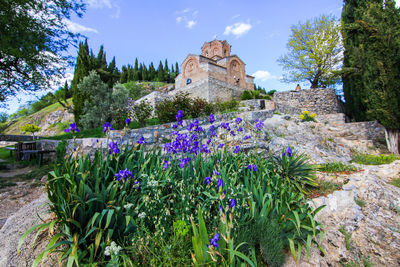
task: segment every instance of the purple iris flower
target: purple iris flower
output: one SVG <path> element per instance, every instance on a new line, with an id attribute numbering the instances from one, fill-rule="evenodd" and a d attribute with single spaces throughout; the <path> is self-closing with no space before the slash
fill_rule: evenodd
<path id="1" fill-rule="evenodd" d="M 140 182 L 138 181 L 136 181 L 133 185 L 134 188 L 139 189 L 140 185 Z"/>
<path id="2" fill-rule="evenodd" d="M 109 154 L 113 154 L 112 153 L 118 154 L 120 151 L 118 147 L 118 145 L 116 141 L 114 142 L 112 141 L 109 145 Z"/>
<path id="3" fill-rule="evenodd" d="M 130 124 L 131 120 L 130 118 L 127 118 L 125 122 L 125 125 L 128 126 Z"/>
<path id="4" fill-rule="evenodd" d="M 243 131 L 243 129 L 244 128 L 240 127 L 236 130 L 239 132 Z"/>
<path id="5" fill-rule="evenodd" d="M 261 130 L 264 126 L 264 122 L 261 120 L 255 120 L 256 124 L 255 129 L 257 130 Z"/>
<path id="6" fill-rule="evenodd" d="M 111 128 L 111 123 L 107 122 L 104 124 L 104 132 L 106 132 L 110 130 L 114 130 L 114 128 Z"/>
<path id="7" fill-rule="evenodd" d="M 68 128 L 63 131 L 67 133 L 71 131 L 72 133 L 76 132 L 80 132 L 80 129 L 78 129 L 76 123 L 74 122 L 72 123 L 71 123 L 69 128 Z"/>
<path id="8" fill-rule="evenodd" d="M 291 157 L 292 155 L 292 149 L 289 147 L 291 146 L 287 147 L 286 147 L 285 151 L 282 156 L 282 157 L 286 156 Z"/>
<path id="9" fill-rule="evenodd" d="M 210 114 L 209 120 L 211 124 L 214 122 L 215 122 L 215 118 L 214 114 Z"/>
<path id="10" fill-rule="evenodd" d="M 183 116 L 183 111 L 181 110 L 180 109 L 177 113 L 176 117 L 176 121 L 181 121 Z"/>
<path id="11" fill-rule="evenodd" d="M 223 180 L 224 179 L 220 178 L 218 180 L 217 186 L 219 191 L 221 192 L 221 191 L 223 187 Z"/>
<path id="12" fill-rule="evenodd" d="M 252 137 L 248 135 L 246 135 L 245 137 L 244 135 L 244 140 L 250 139 Z"/>
<path id="13" fill-rule="evenodd" d="M 121 170 L 116 174 L 114 175 L 116 176 L 118 181 L 120 181 L 122 179 L 127 180 L 128 177 L 133 178 L 133 176 L 132 172 L 127 170 L 126 168 L 125 170 Z"/>
<path id="14" fill-rule="evenodd" d="M 168 160 L 164 160 L 163 168 L 165 169 L 168 168 L 169 163 Z"/>
<path id="15" fill-rule="evenodd" d="M 236 135 L 234 130 L 233 130 L 229 132 L 231 133 L 230 134 L 233 136 L 235 136 Z"/>
<path id="16" fill-rule="evenodd" d="M 236 123 L 239 124 L 242 122 L 242 119 L 239 117 L 235 119 Z"/>
<path id="17" fill-rule="evenodd" d="M 219 246 L 217 242 L 219 241 L 220 237 L 219 233 L 216 233 L 213 238 L 210 239 L 210 245 L 214 247 L 214 248 L 218 248 Z"/>
<path id="18" fill-rule="evenodd" d="M 173 123 L 172 128 L 176 129 L 177 127 L 178 129 L 178 125 L 174 124 Z"/>
<path id="19" fill-rule="evenodd" d="M 220 172 L 213 170 L 213 175 L 219 176 L 220 174 L 221 176 Z"/>
<path id="20" fill-rule="evenodd" d="M 204 179 L 204 183 L 207 183 L 209 185 L 211 182 L 211 177 L 207 176 L 209 177 L 205 177 Z"/>
<path id="21" fill-rule="evenodd" d="M 231 199 L 230 203 L 230 207 L 233 211 L 233 209 L 236 205 L 236 200 L 235 199 Z"/>
<path id="22" fill-rule="evenodd" d="M 207 140 L 207 144 L 208 146 L 211 142 L 212 144 L 212 138 L 211 138 Z"/>
<path id="23" fill-rule="evenodd" d="M 143 144 L 144 142 L 144 137 L 142 136 L 137 142 L 137 144 Z"/>
<path id="24" fill-rule="evenodd" d="M 234 153 L 238 154 L 241 149 L 240 146 L 236 146 L 234 152 Z"/>
<path id="25" fill-rule="evenodd" d="M 218 147 L 219 148 L 223 148 L 225 144 L 221 143 L 223 144 L 219 144 Z"/>
<path id="26" fill-rule="evenodd" d="M 182 158 L 180 163 L 179 166 L 181 168 L 183 168 L 189 165 L 189 161 L 192 159 L 189 157 L 185 158 Z"/>
<path id="27" fill-rule="evenodd" d="M 212 133 L 213 132 L 215 131 L 215 126 L 213 125 L 211 125 L 209 129 Z"/>
<path id="28" fill-rule="evenodd" d="M 251 164 L 247 166 L 248 169 L 252 171 L 257 171 L 257 166 L 255 164 Z"/>
<path id="29" fill-rule="evenodd" d="M 223 212 L 223 208 L 222 205 L 219 205 L 219 208 L 221 212 Z"/>

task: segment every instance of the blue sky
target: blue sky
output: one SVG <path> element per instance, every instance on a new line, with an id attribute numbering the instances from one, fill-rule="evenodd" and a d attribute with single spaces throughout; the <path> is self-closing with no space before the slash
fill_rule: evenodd
<path id="1" fill-rule="evenodd" d="M 268 90 L 274 89 L 281 91 L 294 89 L 297 84 L 287 84 L 280 81 L 282 74 L 282 69 L 277 63 L 277 59 L 287 51 L 286 46 L 290 33 L 291 25 L 325 14 L 332 14 L 340 18 L 343 0 L 284 0 L 280 1 L 264 0 L 247 1 L 239 0 L 205 0 L 201 1 L 187 0 L 168 1 L 158 0 L 137 1 L 133 0 L 86 0 L 88 5 L 86 12 L 82 18 L 73 18 L 68 23 L 70 29 L 82 33 L 88 38 L 89 46 L 97 53 L 99 46 L 103 43 L 109 62 L 114 55 L 119 68 L 129 63 L 133 65 L 135 57 L 148 65 L 152 60 L 157 67 L 160 60 L 168 59 L 169 64 L 177 62 L 181 64 L 189 53 L 200 54 L 202 44 L 215 38 L 228 41 L 232 47 L 232 54 L 237 54 L 246 64 L 246 73 L 256 76 L 255 82 Z M 20 103 L 16 98 L 9 102 L 9 107 L 1 111 L 14 112 L 18 106 L 35 97 L 19 94 Z M 71 47 L 69 53 L 76 57 L 77 50 Z M 310 87 L 308 83 L 303 83 L 302 88 Z M 72 74 L 68 73 L 66 78 L 71 80 Z M 38 96 L 47 92 L 40 92 Z"/>

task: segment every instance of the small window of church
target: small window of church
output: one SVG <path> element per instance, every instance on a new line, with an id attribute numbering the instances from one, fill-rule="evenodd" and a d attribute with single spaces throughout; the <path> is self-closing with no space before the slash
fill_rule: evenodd
<path id="1" fill-rule="evenodd" d="M 226 58 L 226 48 L 224 51 L 224 55 Z"/>

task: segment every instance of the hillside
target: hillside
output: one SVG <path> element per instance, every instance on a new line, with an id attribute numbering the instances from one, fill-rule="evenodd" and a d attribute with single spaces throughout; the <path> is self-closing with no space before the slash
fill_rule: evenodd
<path id="1" fill-rule="evenodd" d="M 65 128 L 73 121 L 73 114 L 68 112 L 67 110 L 58 103 L 56 103 L 42 109 L 28 116 L 24 116 L 10 122 L 9 126 L 1 132 L 4 134 L 25 134 L 21 131 L 21 127 L 26 124 L 33 124 L 41 127 L 41 131 L 35 135 L 42 136 L 51 136 L 56 135 L 62 133 Z M 72 99 L 68 99 L 68 103 L 71 104 L 72 103 Z"/>

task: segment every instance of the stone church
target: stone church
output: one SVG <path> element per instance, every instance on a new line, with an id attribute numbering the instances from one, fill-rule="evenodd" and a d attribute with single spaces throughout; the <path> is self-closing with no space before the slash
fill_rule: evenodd
<path id="1" fill-rule="evenodd" d="M 188 93 L 193 97 L 200 97 L 210 102 L 220 102 L 229 101 L 232 99 L 240 99 L 244 90 L 254 90 L 254 77 L 246 74 L 245 69 L 245 63 L 236 55 L 231 55 L 231 47 L 227 41 L 215 40 L 209 42 L 205 42 L 201 49 L 202 55 L 189 54 L 181 65 L 181 73 L 175 78 L 175 90 L 168 93 L 173 95 L 181 92 Z"/>

